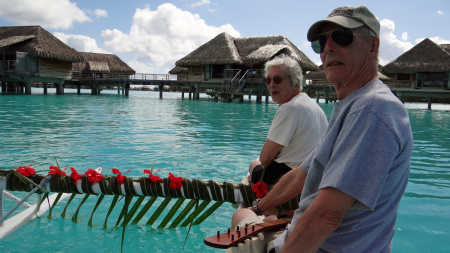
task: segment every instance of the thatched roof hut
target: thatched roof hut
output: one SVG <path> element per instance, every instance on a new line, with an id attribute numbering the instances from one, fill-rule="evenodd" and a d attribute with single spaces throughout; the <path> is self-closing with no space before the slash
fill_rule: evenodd
<path id="1" fill-rule="evenodd" d="M 134 70 L 124 62 L 117 56 L 113 54 L 90 53 L 84 52 L 79 53 L 83 56 L 84 60 L 83 62 L 75 63 L 72 66 L 73 71 L 85 72 L 89 72 L 93 73 L 95 72 L 112 73 L 135 74 L 135 70 Z"/>
<path id="2" fill-rule="evenodd" d="M 189 69 L 187 68 L 179 67 L 177 66 L 175 67 L 168 72 L 170 74 L 187 74 L 189 73 Z"/>
<path id="3" fill-rule="evenodd" d="M 206 65 L 235 64 L 251 66 L 253 64 L 263 64 L 278 54 L 283 53 L 289 55 L 298 61 L 303 70 L 308 71 L 312 71 L 317 70 L 317 66 L 301 51 L 284 36 L 271 36 L 257 37 L 235 38 L 224 32 L 218 35 L 214 38 L 189 54 L 176 62 L 176 66 L 182 67 L 201 66 Z"/>
<path id="4" fill-rule="evenodd" d="M 310 80 L 321 80 L 325 81 L 326 80 L 326 76 L 324 71 L 323 69 L 323 65 L 320 65 L 319 67 L 319 71 L 312 71 L 308 72 L 305 76 L 305 79 Z M 390 78 L 381 73 L 382 66 L 380 65 L 378 65 L 378 77 L 381 81 L 386 82 L 390 82 Z"/>
<path id="5" fill-rule="evenodd" d="M 83 61 L 83 58 L 79 52 L 68 46 L 43 28 L 39 26 L 15 26 L 13 27 L 0 27 L 0 47 L 7 47 L 7 51 L 12 52 L 18 51 L 27 53 L 30 57 L 54 59 L 64 61 L 75 62 L 79 62 Z"/>
<path id="6" fill-rule="evenodd" d="M 450 71 L 450 45 L 439 45 L 427 38 L 397 58 L 397 59 L 383 67 L 383 71 L 386 73 L 401 73 L 410 74 L 418 72 L 443 72 Z"/>

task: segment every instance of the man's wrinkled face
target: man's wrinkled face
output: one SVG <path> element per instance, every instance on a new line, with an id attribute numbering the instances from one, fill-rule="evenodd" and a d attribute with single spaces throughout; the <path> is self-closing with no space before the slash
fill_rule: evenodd
<path id="1" fill-rule="evenodd" d="M 326 77 L 332 83 L 346 84 L 358 78 L 362 67 L 368 64 L 368 51 L 367 46 L 365 46 L 364 35 L 358 34 L 358 29 L 356 29 L 354 39 L 353 43 L 347 47 L 341 47 L 334 43 L 330 37 L 328 37 L 324 50 L 320 55 L 323 65 Z M 326 23 L 322 28 L 321 33 L 324 33 L 338 29 L 341 26 L 331 23 Z"/>

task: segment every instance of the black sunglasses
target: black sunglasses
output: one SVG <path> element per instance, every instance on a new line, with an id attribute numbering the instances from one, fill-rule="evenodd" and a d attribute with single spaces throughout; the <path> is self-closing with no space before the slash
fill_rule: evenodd
<path id="1" fill-rule="evenodd" d="M 270 84 L 272 81 L 273 80 L 275 84 L 280 84 L 282 81 L 283 80 L 287 78 L 291 78 L 289 77 L 291 76 L 281 77 L 277 75 L 273 77 L 274 78 L 268 77 L 264 78 L 264 82 L 265 81 L 267 85 L 271 85 Z"/>
<path id="2" fill-rule="evenodd" d="M 311 41 L 311 45 L 315 53 L 319 54 L 322 53 L 326 45 L 328 36 L 330 36 L 333 42 L 337 45 L 341 47 L 347 47 L 351 45 L 354 40 L 354 35 L 363 35 L 361 34 L 354 34 L 352 30 L 348 29 L 338 28 L 340 29 L 335 30 L 315 36 Z"/>

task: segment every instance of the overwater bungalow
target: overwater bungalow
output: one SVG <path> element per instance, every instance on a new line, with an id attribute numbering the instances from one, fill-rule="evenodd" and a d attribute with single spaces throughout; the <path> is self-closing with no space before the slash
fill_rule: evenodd
<path id="1" fill-rule="evenodd" d="M 209 89 L 213 91 L 208 94 L 214 96 L 229 99 L 237 98 L 242 99 L 243 95 L 247 94 L 249 95 L 253 94 L 257 95 L 257 100 L 261 100 L 263 93 L 268 99 L 268 91 L 263 79 L 263 69 L 266 62 L 278 55 L 283 53 L 292 57 L 297 60 L 304 72 L 318 70 L 318 67 L 300 50 L 291 42 L 283 36 L 246 37 L 242 38 L 235 38 L 224 32 L 218 35 L 214 38 L 189 54 L 176 62 L 176 67 L 168 73 L 177 74 L 179 81 L 187 81 L 189 88 L 195 88 L 197 97 L 199 89 Z"/>
<path id="2" fill-rule="evenodd" d="M 64 80 L 71 78 L 72 72 L 72 63 L 81 62 L 84 60 L 82 55 L 74 49 L 68 46 L 40 26 L 16 26 L 14 27 L 0 27 L 0 77 L 2 92 L 10 91 L 21 92 L 25 89 L 25 94 L 31 94 L 31 84 L 34 82 L 41 82 L 44 86 L 44 92 L 46 92 L 47 83 L 54 83 L 57 89 L 57 94 L 63 94 L 63 88 Z"/>
<path id="3" fill-rule="evenodd" d="M 400 56 L 395 60 L 383 67 L 383 72 L 387 74 L 392 80 L 390 86 L 393 92 L 401 99 L 406 96 L 413 97 L 423 97 L 427 98 L 430 108 L 432 99 L 436 97 L 450 98 L 450 77 L 450 44 L 445 44 L 439 45 L 427 38 Z"/>
<path id="4" fill-rule="evenodd" d="M 72 66 L 72 77 L 65 82 L 68 84 L 73 84 L 77 86 L 79 94 L 81 85 L 88 85 L 92 90 L 92 94 L 97 94 L 104 87 L 113 86 L 118 87 L 118 93 L 122 87 L 122 91 L 129 89 L 129 82 L 127 85 L 127 80 L 129 80 L 130 75 L 134 75 L 136 72 L 116 55 L 112 54 L 94 53 L 80 52 L 84 60 L 81 62 L 74 63 Z"/>

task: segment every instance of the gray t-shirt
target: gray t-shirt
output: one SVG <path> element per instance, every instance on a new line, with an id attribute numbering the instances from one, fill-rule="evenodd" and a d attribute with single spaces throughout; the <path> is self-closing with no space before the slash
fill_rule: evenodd
<path id="1" fill-rule="evenodd" d="M 287 237 L 292 231 L 299 218 L 316 197 L 320 188 L 334 187 L 355 198 L 356 202 L 348 211 L 338 229 L 331 234 L 317 252 L 390 252 L 398 206 L 407 184 L 409 175 L 413 141 L 408 113 L 402 104 L 385 84 L 378 80 L 373 80 L 341 101 L 334 104 L 333 111 L 326 134 L 319 145 L 303 163 L 301 168 L 308 174 L 306 179 L 298 209 L 288 230 L 274 241 L 275 249 L 280 252 Z"/>

